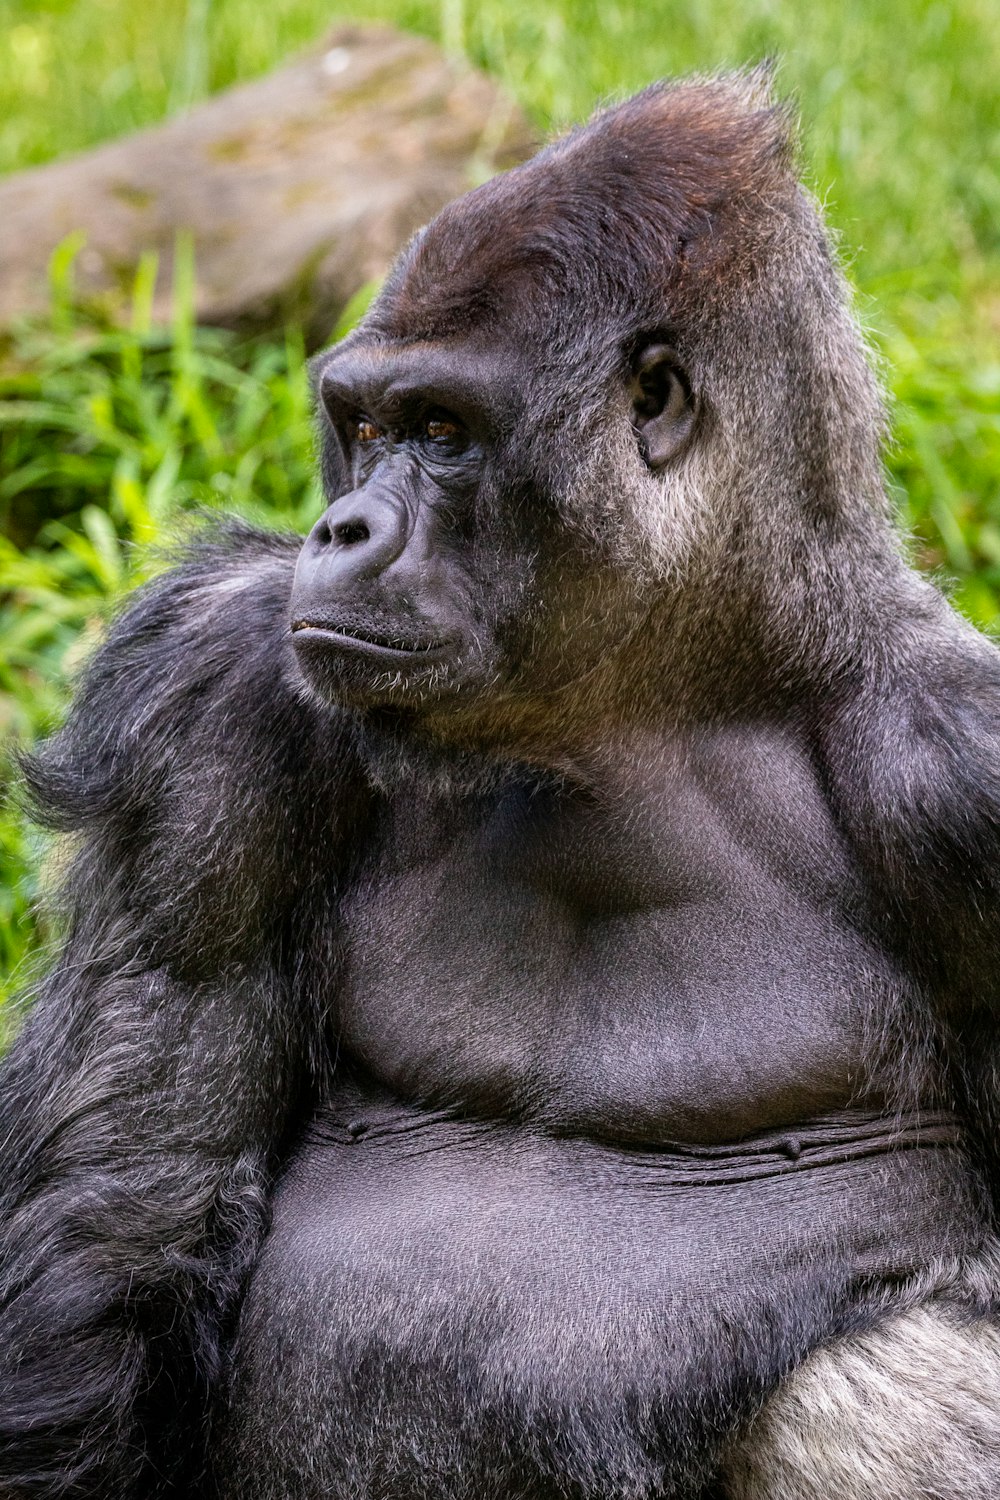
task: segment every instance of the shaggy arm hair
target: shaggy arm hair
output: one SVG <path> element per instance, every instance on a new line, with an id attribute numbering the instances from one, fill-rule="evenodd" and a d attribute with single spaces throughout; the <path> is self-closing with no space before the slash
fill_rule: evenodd
<path id="1" fill-rule="evenodd" d="M 190 1435 L 201 1430 L 207 1392 L 219 1373 L 224 1331 L 262 1234 L 272 1167 L 317 1087 L 324 1062 L 324 987 L 302 981 L 303 972 L 334 974 L 330 910 L 348 821 L 358 806 L 346 725 L 313 709 L 298 691 L 287 658 L 287 597 L 299 540 L 232 528 L 208 540 L 137 597 L 93 662 L 67 726 L 27 769 L 43 818 L 77 837 L 66 885 L 66 943 L 0 1076 L 0 1494 L 147 1497 L 176 1484 L 193 1494 L 200 1462 Z"/>
<path id="2" fill-rule="evenodd" d="M 870 883 L 864 906 L 876 914 L 878 935 L 917 983 L 925 1008 L 913 1021 L 924 1034 L 913 1054 L 918 1068 L 930 1042 L 947 1069 L 954 1103 L 962 1114 L 996 1224 L 1000 1230 L 1000 657 L 995 646 L 962 621 L 930 586 L 909 574 L 903 582 L 903 598 L 882 602 L 883 631 L 869 630 L 867 645 L 821 705 L 826 728 L 824 755 L 835 807 Z M 899 1016 L 883 1019 L 898 1031 L 903 1023 Z"/>

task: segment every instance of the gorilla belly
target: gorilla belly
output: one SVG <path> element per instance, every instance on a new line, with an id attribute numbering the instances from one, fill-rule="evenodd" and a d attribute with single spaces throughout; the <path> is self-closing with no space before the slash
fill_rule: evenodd
<path id="1" fill-rule="evenodd" d="M 279 1190 L 272 1227 L 242 1310 L 227 1408 L 220 1416 L 223 1493 L 232 1500 L 479 1500 L 507 1496 L 624 1500 L 698 1496 L 710 1477 L 719 1437 L 821 1339 L 872 1320 L 889 1289 L 937 1257 L 972 1250 L 982 1234 L 955 1129 L 941 1116 L 890 1123 L 851 1113 L 731 1147 L 629 1149 L 427 1113 L 374 1094 L 354 1092 L 312 1128 Z"/>

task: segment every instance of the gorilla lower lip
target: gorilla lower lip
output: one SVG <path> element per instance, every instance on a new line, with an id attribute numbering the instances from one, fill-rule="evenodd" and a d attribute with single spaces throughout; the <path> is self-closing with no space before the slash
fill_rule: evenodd
<path id="1" fill-rule="evenodd" d="M 414 639 L 390 633 L 383 633 L 363 628 L 321 624 L 304 619 L 292 623 L 292 632 L 299 639 L 347 649 L 360 649 L 371 654 L 427 658 L 443 651 L 450 643 L 444 639 Z"/>

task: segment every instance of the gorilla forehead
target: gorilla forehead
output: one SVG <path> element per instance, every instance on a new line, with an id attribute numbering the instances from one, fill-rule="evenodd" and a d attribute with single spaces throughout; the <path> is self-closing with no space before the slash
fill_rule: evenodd
<path id="1" fill-rule="evenodd" d="M 630 317 L 662 316 L 664 295 L 679 314 L 692 291 L 700 296 L 749 277 L 780 225 L 792 219 L 799 192 L 793 168 L 788 114 L 767 102 L 765 77 L 758 72 L 672 85 L 659 84 L 602 113 L 519 168 L 494 179 L 447 206 L 415 240 L 398 264 L 368 326 L 405 340 L 463 334 L 488 322 L 494 331 L 558 329 L 568 304 L 586 303 Z"/>

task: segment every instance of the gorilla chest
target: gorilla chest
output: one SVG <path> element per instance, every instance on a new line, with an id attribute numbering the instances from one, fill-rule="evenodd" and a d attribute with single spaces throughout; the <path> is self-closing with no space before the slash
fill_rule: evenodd
<path id="1" fill-rule="evenodd" d="M 419 808 L 393 815 L 385 839 L 343 904 L 344 966 L 338 1000 L 341 1053 L 399 1095 L 467 1107 L 477 1113 L 537 1112 L 572 1129 L 627 1138 L 722 1139 L 841 1107 L 857 1088 L 861 984 L 870 986 L 881 962 L 836 917 L 836 883 L 812 861 L 805 891 L 725 830 L 707 807 L 688 804 L 669 815 L 630 817 L 537 794 L 511 793 L 471 809 L 444 834 L 439 815 L 422 819 Z"/>

